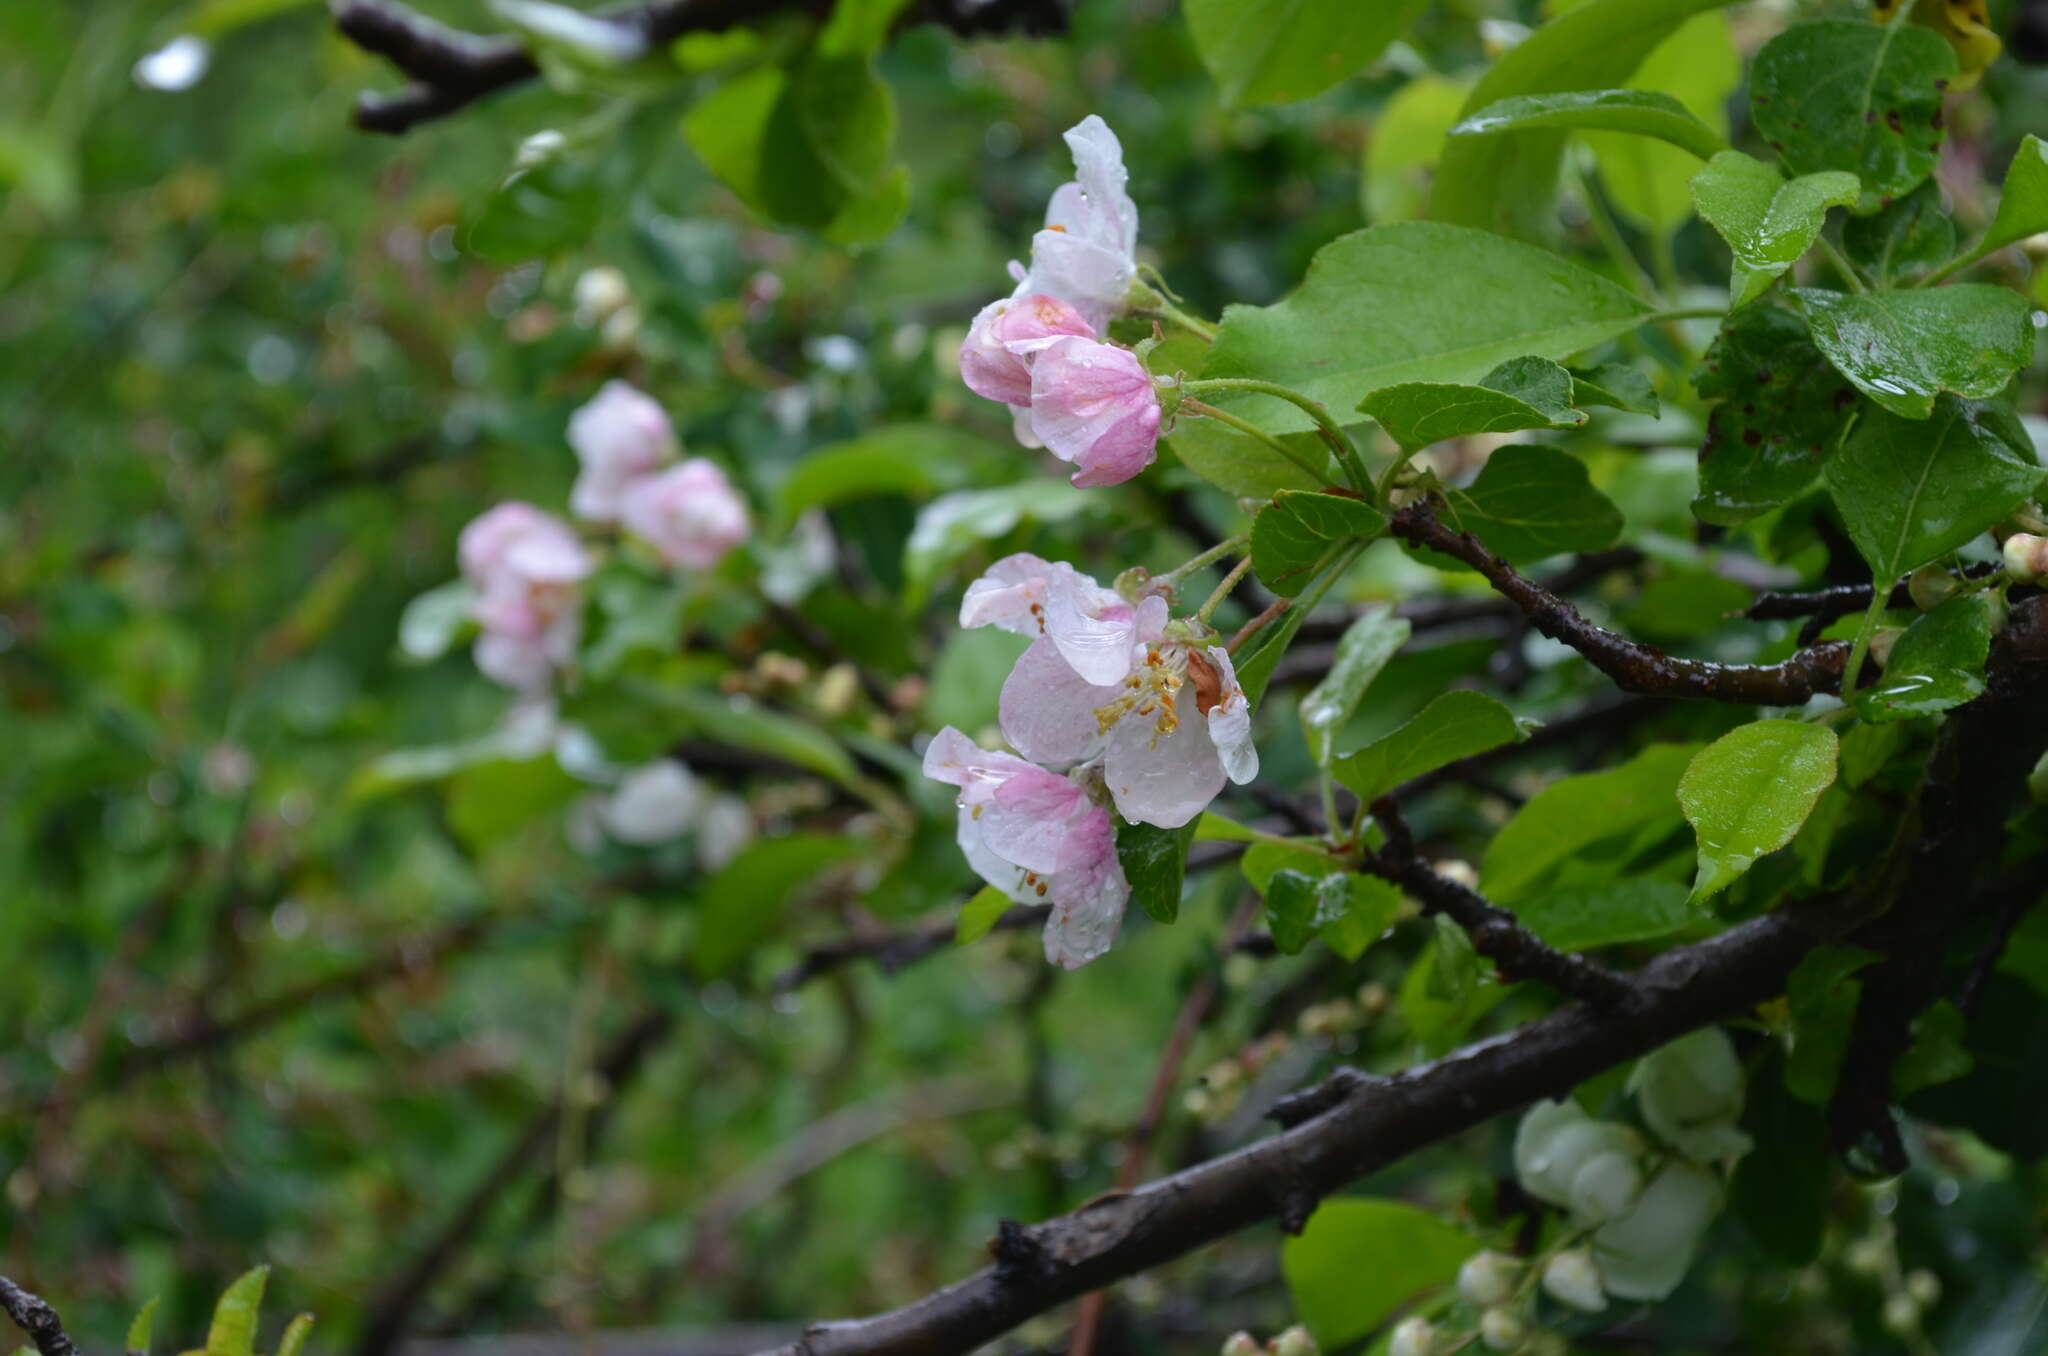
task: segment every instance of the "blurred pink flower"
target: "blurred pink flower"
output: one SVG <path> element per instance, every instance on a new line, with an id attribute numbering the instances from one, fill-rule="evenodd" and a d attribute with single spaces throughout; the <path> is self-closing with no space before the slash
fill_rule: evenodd
<path id="1" fill-rule="evenodd" d="M 1114 485 L 1131 479 L 1154 461 L 1162 411 L 1152 377 L 1140 359 L 1131 351 L 1077 336 L 1052 340 L 1033 355 L 1031 370 L 1031 419 L 1033 432 L 1054 455 L 1078 467 L 1071 479 L 1076 486 Z"/>
<path id="2" fill-rule="evenodd" d="M 482 631 L 474 650 L 478 668 L 495 681 L 526 693 L 542 689 L 573 660 L 580 633 L 581 582 L 591 571 L 593 564 L 568 524 L 528 503 L 511 501 L 497 505 L 466 525 L 458 540 L 458 556 L 462 572 L 476 594 L 471 610 Z"/>
<path id="3" fill-rule="evenodd" d="M 960 788 L 958 841 L 971 866 L 982 878 L 1017 902 L 1052 906 L 1044 937 L 1045 954 L 1050 962 L 1071 970 L 1104 954 L 1116 937 L 1130 890 L 1116 854 L 1114 828 L 1107 811 L 1093 800 L 1084 786 L 1009 754 L 985 751 L 957 729 L 946 727 L 933 739 L 924 756 L 925 775 Z"/>
<path id="4" fill-rule="evenodd" d="M 627 529 L 653 547 L 666 563 L 702 569 L 712 567 L 750 534 L 747 509 L 721 468 L 703 458 L 693 458 L 667 470 L 633 479 L 623 490 L 620 518 Z"/>
<path id="5" fill-rule="evenodd" d="M 679 444 L 667 415 L 655 401 L 626 382 L 615 380 L 607 382 L 593 399 L 576 410 L 569 419 L 567 437 L 582 466 L 572 491 L 571 510 L 580 519 L 603 523 L 616 522 L 620 517 L 624 492 L 632 480 L 652 472 L 679 454 Z"/>

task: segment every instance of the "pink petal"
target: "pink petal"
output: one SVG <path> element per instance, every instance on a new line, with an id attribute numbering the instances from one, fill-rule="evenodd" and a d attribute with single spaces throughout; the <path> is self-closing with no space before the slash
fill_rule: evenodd
<path id="1" fill-rule="evenodd" d="M 1032 644 L 1018 660 L 1004 686 L 999 701 L 1000 722 L 1005 739 L 1028 760 L 1049 765 L 1065 765 L 1083 760 L 1100 744 L 1100 733 L 1095 711 L 1123 694 L 1123 687 L 1092 685 L 1073 671 L 1050 639 L 1042 638 Z"/>
<path id="2" fill-rule="evenodd" d="M 1078 968 L 1105 953 L 1117 937 L 1129 897 L 1129 887 L 1114 848 L 1114 836 L 1106 813 L 1099 810 L 1104 846 L 1090 866 L 1065 870 L 1053 877 L 1049 894 L 1053 908 L 1044 933 L 1044 949 L 1048 961 L 1065 969 Z"/>
<path id="3" fill-rule="evenodd" d="M 1029 763 L 1010 754 L 985 750 L 956 728 L 948 726 L 935 735 L 925 751 L 922 770 L 927 778 L 962 788 L 960 804 L 970 806 L 988 803 L 1007 779 L 1020 773 L 1040 771 Z"/>
<path id="4" fill-rule="evenodd" d="M 1019 634 L 1036 636 L 1044 633 L 1043 610 L 1048 581 L 1054 572 L 1052 563 L 1025 552 L 1002 558 L 968 586 L 962 600 L 959 622 L 963 629 L 990 625 Z"/>
<path id="5" fill-rule="evenodd" d="M 1029 871 L 1047 875 L 1061 871 L 1070 862 L 1089 859 L 1086 846 L 1072 844 L 1078 821 L 1097 809 L 1088 803 L 1085 793 L 1061 776 L 1035 768 L 1015 775 L 997 789 L 992 804 L 983 808 L 980 822 L 985 843 L 998 856 Z"/>
<path id="6" fill-rule="evenodd" d="M 956 830 L 956 840 L 970 866 L 979 877 L 1017 903 L 1035 904 L 1043 902 L 1034 888 L 1023 883 L 1024 870 L 1005 861 L 990 850 L 984 840 L 981 828 L 971 807 L 961 805 Z"/>

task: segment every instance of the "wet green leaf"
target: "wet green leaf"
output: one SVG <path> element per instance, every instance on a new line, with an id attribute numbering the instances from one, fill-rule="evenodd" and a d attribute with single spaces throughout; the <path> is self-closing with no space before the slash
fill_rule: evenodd
<path id="1" fill-rule="evenodd" d="M 1839 743 L 1832 729 L 1802 721 L 1771 719 L 1738 727 L 1697 754 L 1677 786 L 1681 808 L 1698 835 L 1699 873 L 1692 891 L 1695 900 L 1715 894 L 1748 870 L 1757 859 L 1790 843 L 1823 791 L 1836 777 Z"/>
<path id="2" fill-rule="evenodd" d="M 1946 262 L 1956 250 L 1955 222 L 1942 210 L 1940 186 L 1932 178 L 1911 193 L 1892 202 L 1874 215 L 1849 218 L 1843 225 L 1842 242 L 1845 253 L 1880 287 L 1894 287 L 1914 280 Z"/>
<path id="3" fill-rule="evenodd" d="M 232 1283 L 220 1297 L 214 1310 L 205 1345 L 206 1356 L 252 1356 L 260 1310 L 269 1270 L 268 1266 L 259 1266 L 245 1273 Z"/>
<path id="4" fill-rule="evenodd" d="M 965 945 L 978 940 L 989 933 L 998 919 L 1007 911 L 1011 903 L 1009 897 L 993 886 L 984 886 L 963 905 L 957 922 L 955 936 L 956 944 Z"/>
<path id="5" fill-rule="evenodd" d="M 1736 151 L 1725 150 L 1715 156 L 1692 180 L 1692 194 L 1701 216 L 1726 240 L 1734 256 L 1730 288 L 1730 307 L 1741 307 L 1758 296 L 1809 249 L 1820 232 L 1828 207 L 1855 204 L 1860 189 L 1854 174 L 1829 170 L 1786 181 L 1774 167 Z"/>
<path id="6" fill-rule="evenodd" d="M 1984 691 L 1984 672 L 1992 631 L 1989 600 L 1979 593 L 1955 597 L 1933 611 L 1918 617 L 1895 643 L 1877 682 L 1855 694 L 1857 715 L 1871 722 L 1897 721 L 1937 713 L 1974 699 Z"/>
<path id="7" fill-rule="evenodd" d="M 1443 693 L 1397 729 L 1337 762 L 1332 770 L 1341 782 L 1367 804 L 1409 781 L 1465 757 L 1527 738 L 1527 729 L 1498 701 L 1481 693 L 1461 689 Z"/>
<path id="8" fill-rule="evenodd" d="M 1730 315 L 1694 380 L 1699 395 L 1717 402 L 1711 409 L 1699 461 L 1699 488 L 1692 511 L 1706 522 L 1733 526 L 1798 497 L 1819 473 L 1857 399 L 1855 391 L 1819 353 L 1799 312 L 1780 298 L 1765 298 Z"/>
<path id="9" fill-rule="evenodd" d="M 1675 827 L 1680 820 L 1675 787 L 1696 750 L 1696 745 L 1660 744 L 1650 746 L 1622 765 L 1604 771 L 1567 777 L 1550 785 L 1529 800 L 1489 843 L 1482 862 L 1480 891 L 1492 901 L 1516 909 L 1553 870 L 1593 844 L 1668 818 Z"/>
<path id="10" fill-rule="evenodd" d="M 1479 1248 L 1479 1241 L 1429 1210 L 1395 1200 L 1343 1197 L 1323 1200 L 1299 1235 L 1282 1242 L 1282 1268 L 1297 1314 L 1325 1351 L 1347 1346 L 1374 1331 L 1403 1308 L 1454 1282 L 1460 1264 Z M 1375 1259 L 1371 1267 L 1360 1268 L 1361 1258 Z"/>
<path id="11" fill-rule="evenodd" d="M 1474 383 L 1405 382 L 1379 388 L 1360 403 L 1359 410 L 1373 418 L 1402 449 L 1412 450 L 1451 438 L 1543 428 L 1571 428 L 1584 424 L 1587 416 L 1573 406 L 1574 385 L 1570 374 L 1560 365 L 1541 358 L 1519 358 L 1503 363 Z"/>
<path id="12" fill-rule="evenodd" d="M 1330 482 L 1309 474 L 1300 465 L 1259 440 L 1215 420 L 1182 415 L 1166 442 L 1189 470 L 1234 497 L 1264 500 L 1281 490 L 1315 490 Z M 1328 464 L 1328 447 L 1314 431 L 1279 435 L 1312 465 Z"/>
<path id="13" fill-rule="evenodd" d="M 1374 536 L 1385 527 L 1385 517 L 1364 501 L 1340 495 L 1299 491 L 1281 491 L 1255 517 L 1250 544 L 1253 567 L 1260 580 L 1282 597 L 1295 597 L 1304 591 L 1312 581 L 1314 566 L 1334 544 L 1348 539 Z"/>
<path id="14" fill-rule="evenodd" d="M 1967 257 L 1974 259 L 2048 229 L 2048 143 L 2031 133 L 2024 137 L 2008 169 L 1994 220 L 1982 239 L 1973 247 Z"/>
<path id="15" fill-rule="evenodd" d="M 1673 96 L 1652 90 L 1610 89 L 1516 96 L 1501 100 L 1467 116 L 1449 130 L 1452 137 L 1497 135 L 1506 132 L 1549 128 L 1616 131 L 1665 141 L 1705 160 L 1726 149 L 1725 138 L 1705 124 Z"/>
<path id="16" fill-rule="evenodd" d="M 1596 885 L 1557 887 L 1530 893 L 1513 908 L 1517 919 L 1540 939 L 1563 951 L 1579 951 L 1607 945 L 1654 940 L 1691 929 L 1712 920 L 1712 913 L 1691 900 L 1686 886 L 1676 881 L 1638 877 Z"/>
<path id="17" fill-rule="evenodd" d="M 1299 712 L 1307 744 L 1319 764 L 1327 767 L 1332 760 L 1335 734 L 1353 716 L 1373 679 L 1406 642 L 1411 632 L 1410 622 L 1393 616 L 1391 606 L 1381 605 L 1366 609 L 1349 625 L 1339 642 L 1329 671 L 1302 700 Z"/>
<path id="18" fill-rule="evenodd" d="M 1117 823 L 1117 852 L 1134 900 L 1156 921 L 1169 924 L 1177 920 L 1189 847 L 1194 839 L 1199 819 L 1178 828 L 1164 829 L 1149 824 L 1122 822 Z"/>
<path id="19" fill-rule="evenodd" d="M 1601 550 L 1613 543 L 1624 525 L 1620 510 L 1592 485 L 1584 463 L 1554 447 L 1518 444 L 1495 449 L 1472 485 L 1449 494 L 1450 515 L 1461 530 L 1472 532 L 1490 549 L 1515 564 L 1565 552 Z"/>
<path id="20" fill-rule="evenodd" d="M 1816 289 L 1795 289 L 1817 347 L 1843 375 L 1879 405 L 1908 418 L 1927 419 L 1937 396 L 1946 392 L 1979 400 L 1997 395 L 2033 355 L 2034 335 L 2025 298 L 2009 288 L 1983 284 L 1960 284 L 1931 289 L 1848 294 Z"/>
<path id="21" fill-rule="evenodd" d="M 1580 406 L 1598 405 L 1653 416 L 1659 413 L 1658 397 L 1650 378 L 1631 364 L 1605 363 L 1587 370 L 1572 369 L 1574 403 Z"/>

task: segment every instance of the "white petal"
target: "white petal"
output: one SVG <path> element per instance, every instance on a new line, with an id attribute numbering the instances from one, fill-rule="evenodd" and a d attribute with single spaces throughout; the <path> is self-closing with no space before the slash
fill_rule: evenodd
<path id="1" fill-rule="evenodd" d="M 965 589 L 960 612 L 960 625 L 966 629 L 990 624 L 1022 635 L 1037 636 L 1045 631 L 1039 613 L 1032 612 L 1033 605 L 1043 606 L 1050 576 L 1055 572 L 1053 564 L 1028 553 L 1019 553 L 1000 559 Z"/>
<path id="2" fill-rule="evenodd" d="M 979 820 L 985 845 L 1001 859 L 1035 873 L 1050 876 L 1078 858 L 1085 861 L 1092 843 L 1076 844 L 1082 849 L 1077 853 L 1069 842 L 1089 834 L 1092 807 L 1083 792 L 1063 777 L 1034 768 L 1009 778 L 982 811 Z"/>
<path id="3" fill-rule="evenodd" d="M 1123 694 L 1123 687 L 1092 685 L 1075 673 L 1049 638 L 1039 638 L 1020 657 L 1004 685 L 999 702 L 1000 722 L 1005 739 L 1027 759 L 1049 765 L 1064 765 L 1084 760 L 1098 748 L 1102 739 L 1095 711 Z"/>
<path id="4" fill-rule="evenodd" d="M 1121 682 L 1131 672 L 1136 631 L 1134 612 L 1119 596 L 1071 570 L 1048 581 L 1044 634 L 1054 642 L 1066 663 L 1088 683 L 1109 686 Z"/>
<path id="5" fill-rule="evenodd" d="M 923 770 L 925 777 L 962 788 L 961 804 L 971 806 L 987 803 L 1006 779 L 1021 772 L 1038 772 L 1032 765 L 1009 754 L 985 750 L 956 728 L 948 726 L 935 735 L 924 754 Z"/>
<path id="6" fill-rule="evenodd" d="M 972 807 L 962 805 L 957 823 L 956 839 L 971 868 L 988 884 L 999 890 L 1014 902 L 1032 904 L 1043 903 L 1034 890 L 1023 883 L 1024 870 L 1005 861 L 987 847 Z"/>
<path id="7" fill-rule="evenodd" d="M 1207 714 L 1209 732 L 1230 782 L 1240 785 L 1248 783 L 1257 776 L 1259 765 L 1257 750 L 1252 741 L 1248 698 L 1238 683 L 1228 652 L 1220 647 L 1208 647 L 1206 654 L 1218 672 L 1224 696 Z"/>
<path id="8" fill-rule="evenodd" d="M 1602 1226 L 1594 1236 L 1595 1256 L 1608 1293 L 1622 1299 L 1662 1300 L 1676 1288 L 1691 1265 L 1698 1243 L 1721 1206 L 1721 1188 L 1716 1178 L 1683 1162 L 1672 1162 L 1656 1175 L 1630 1212 Z"/>
<path id="9" fill-rule="evenodd" d="M 1177 828 L 1197 816 L 1220 793 L 1226 778 L 1206 723 L 1197 716 L 1191 692 L 1184 688 L 1181 699 L 1185 714 L 1172 734 L 1158 735 L 1152 718 L 1133 714 L 1120 721 L 1110 732 L 1104 774 L 1118 811 L 1128 820 L 1169 828 Z"/>
<path id="10" fill-rule="evenodd" d="M 604 812 L 605 827 L 622 843 L 651 845 L 673 840 L 687 830 L 694 820 L 703 798 L 696 780 L 681 763 L 673 759 L 662 759 L 635 769 L 624 778 L 616 792 L 607 801 Z"/>
<path id="11" fill-rule="evenodd" d="M 1054 905 L 1044 933 L 1044 948 L 1048 961 L 1065 969 L 1074 969 L 1106 953 L 1118 934 L 1129 895 L 1129 888 L 1113 847 L 1093 871 L 1066 872 L 1054 878 L 1050 892 Z"/>

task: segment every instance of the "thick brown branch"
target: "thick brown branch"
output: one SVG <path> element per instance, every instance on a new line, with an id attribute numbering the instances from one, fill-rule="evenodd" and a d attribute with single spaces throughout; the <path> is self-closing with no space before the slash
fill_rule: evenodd
<path id="1" fill-rule="evenodd" d="M 22 1288 L 9 1278 L 0 1275 L 0 1305 L 15 1324 L 28 1334 L 41 1356 L 78 1356 L 78 1349 L 65 1330 L 58 1314 L 46 1301 Z"/>
<path id="2" fill-rule="evenodd" d="M 1361 869 L 1397 885 L 1428 913 L 1447 916 L 1466 931 L 1478 953 L 1494 961 L 1505 980 L 1538 980 L 1561 993 L 1607 1008 L 1625 1001 L 1631 989 L 1628 979 L 1578 956 L 1559 951 L 1529 932 L 1509 913 L 1458 882 L 1433 870 L 1419 855 L 1393 796 L 1375 800 L 1371 811 L 1389 839 L 1385 849 L 1362 860 Z"/>
<path id="3" fill-rule="evenodd" d="M 1673 657 L 1593 624 L 1571 605 L 1521 575 L 1470 534 L 1458 532 L 1437 519 L 1428 504 L 1414 504 L 1396 512 L 1390 528 L 1397 537 L 1459 559 L 1477 570 L 1500 593 L 1519 608 L 1538 631 L 1577 650 L 1625 691 L 1654 696 L 1698 698 L 1771 706 L 1800 706 L 1816 694 L 1837 692 L 1849 648 L 1844 642 L 1829 642 L 1805 649 L 1777 665 L 1734 665 Z"/>

